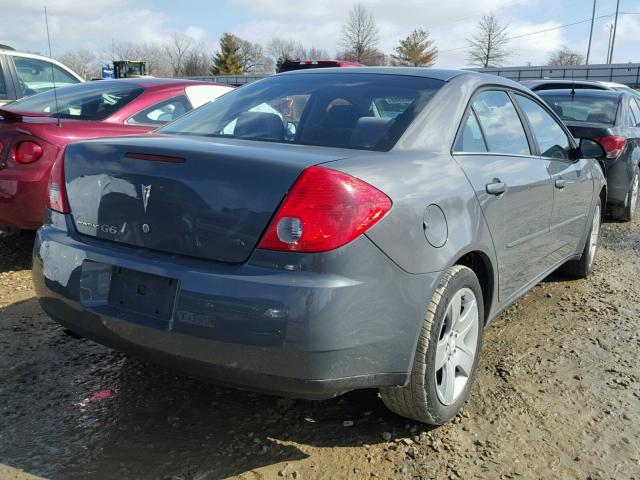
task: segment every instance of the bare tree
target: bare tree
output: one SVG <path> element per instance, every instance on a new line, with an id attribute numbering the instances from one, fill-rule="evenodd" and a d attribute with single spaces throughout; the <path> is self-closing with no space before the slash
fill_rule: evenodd
<path id="1" fill-rule="evenodd" d="M 485 68 L 488 67 L 499 66 L 510 54 L 507 47 L 509 41 L 507 29 L 509 25 L 501 25 L 493 12 L 487 15 L 484 15 L 478 24 L 476 33 L 467 39 L 469 44 L 468 58 L 471 64 Z"/>
<path id="2" fill-rule="evenodd" d="M 193 38 L 181 32 L 174 32 L 171 36 L 171 40 L 167 47 L 167 51 L 170 63 L 171 64 L 174 76 L 178 76 L 182 74 L 184 60 L 195 46 L 195 42 Z"/>
<path id="3" fill-rule="evenodd" d="M 371 66 L 384 66 L 390 64 L 390 58 L 381 51 L 377 49 L 369 49 L 361 58 L 359 62 L 358 60 L 353 52 L 349 51 L 338 52 L 337 59 L 351 62 L 355 62 L 360 63 Z"/>
<path id="4" fill-rule="evenodd" d="M 378 35 L 379 31 L 372 14 L 360 4 L 355 4 L 350 11 L 347 21 L 343 27 L 341 44 L 345 50 L 356 62 L 365 63 L 367 58 L 367 54 L 376 48 L 378 43 Z"/>
<path id="5" fill-rule="evenodd" d="M 581 65 L 585 63 L 585 57 L 580 52 L 573 50 L 566 46 L 562 46 L 550 54 L 547 64 L 550 65 Z"/>
<path id="6" fill-rule="evenodd" d="M 168 50 L 166 45 L 149 43 L 143 44 L 135 44 L 131 42 L 113 42 L 108 50 L 102 54 L 102 64 L 109 64 L 116 60 L 139 60 L 147 62 L 147 74 L 160 77 L 169 77 L 173 75 L 173 71 L 168 54 Z"/>
<path id="7" fill-rule="evenodd" d="M 203 44 L 198 44 L 183 58 L 181 75 L 189 77 L 190 76 L 205 76 L 209 75 L 211 65 Z"/>
<path id="8" fill-rule="evenodd" d="M 276 66 L 276 71 L 286 60 L 301 60 L 305 58 L 306 54 L 305 49 L 301 43 L 297 41 L 288 39 L 283 39 L 275 36 L 270 42 L 268 46 L 268 52 Z"/>
<path id="9" fill-rule="evenodd" d="M 326 50 L 314 47 L 310 47 L 305 53 L 304 59 L 309 60 L 326 60 L 330 58 L 330 56 Z"/>
<path id="10" fill-rule="evenodd" d="M 238 53 L 240 57 L 242 69 L 244 73 L 262 73 L 273 72 L 273 63 L 265 54 L 262 45 L 256 43 L 252 43 L 246 40 L 236 37 L 236 40 L 240 48 Z"/>
<path id="11" fill-rule="evenodd" d="M 139 59 L 147 62 L 147 74 L 158 77 L 170 77 L 172 74 L 172 68 L 169 59 L 169 55 L 166 46 L 160 44 L 150 43 L 148 44 L 144 44 L 141 49 Z"/>
<path id="12" fill-rule="evenodd" d="M 434 46 L 434 42 L 430 38 L 429 32 L 421 29 L 417 29 L 404 39 L 400 41 L 399 45 L 395 49 L 395 54 L 391 54 L 395 64 L 404 66 L 425 67 L 432 66 L 435 62 L 439 50 Z"/>
<path id="13" fill-rule="evenodd" d="M 58 60 L 69 67 L 85 79 L 87 80 L 98 73 L 100 69 L 98 58 L 94 52 L 84 49 L 81 49 L 73 51 L 69 51 L 59 57 Z"/>

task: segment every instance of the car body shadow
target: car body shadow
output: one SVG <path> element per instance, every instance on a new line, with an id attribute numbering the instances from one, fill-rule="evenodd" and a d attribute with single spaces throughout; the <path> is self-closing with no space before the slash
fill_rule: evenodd
<path id="1" fill-rule="evenodd" d="M 85 339 L 73 339 L 42 312 L 35 297 L 0 309 L 0 404 L 5 405 L 0 421 L 0 462 L 45 477 L 71 479 L 95 475 L 101 478 L 223 478 L 267 466 L 306 458 L 305 446 L 321 447 L 356 446 L 381 443 L 383 432 L 408 435 L 407 421 L 387 411 L 374 390 L 354 392 L 326 401 L 297 401 L 221 387 L 147 364 Z"/>
<path id="2" fill-rule="evenodd" d="M 15 233 L 0 237 L 0 273 L 12 271 L 31 269 L 31 258 L 35 232 L 24 231 Z"/>

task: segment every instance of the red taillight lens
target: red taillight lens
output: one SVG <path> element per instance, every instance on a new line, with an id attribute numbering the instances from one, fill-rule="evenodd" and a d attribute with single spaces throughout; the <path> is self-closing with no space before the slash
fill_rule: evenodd
<path id="1" fill-rule="evenodd" d="M 322 167 L 313 166 L 305 169 L 293 185 L 259 243 L 258 248 L 271 250 L 305 252 L 321 252 L 335 249 L 348 243 L 363 233 L 385 216 L 393 204 L 386 195 L 367 183 L 343 173 Z"/>
<path id="2" fill-rule="evenodd" d="M 42 147 L 38 144 L 32 141 L 22 141 L 16 146 L 14 154 L 14 158 L 16 162 L 23 164 L 33 163 L 42 157 L 43 153 Z"/>
<path id="3" fill-rule="evenodd" d="M 3 142 L 0 141 L 0 154 L 2 153 L 4 146 Z"/>
<path id="4" fill-rule="evenodd" d="M 64 156 L 61 156 L 54 164 L 50 175 L 48 187 L 48 206 L 49 208 L 58 212 L 67 214 L 70 213 L 70 209 L 66 193 L 64 170 Z"/>
<path id="5" fill-rule="evenodd" d="M 606 136 L 602 137 L 597 137 L 592 139 L 601 144 L 606 151 L 606 159 L 617 159 L 621 155 L 625 148 L 627 144 L 627 140 L 625 137 L 617 136 Z"/>

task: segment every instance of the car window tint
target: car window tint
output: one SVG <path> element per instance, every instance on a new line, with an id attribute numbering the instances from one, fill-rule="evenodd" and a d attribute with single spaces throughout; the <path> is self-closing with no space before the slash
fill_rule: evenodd
<path id="1" fill-rule="evenodd" d="M 524 112 L 534 134 L 540 149 L 540 152 L 543 157 L 566 159 L 570 159 L 571 142 L 558 122 L 539 105 L 531 99 L 520 95 L 516 95 L 519 104 Z"/>
<path id="2" fill-rule="evenodd" d="M 603 123 L 612 126 L 615 122 L 620 93 L 615 91 L 581 90 L 574 91 L 570 90 L 553 90 L 547 91 L 539 92 L 539 96 L 547 103 L 562 120 L 574 122 Z"/>
<path id="3" fill-rule="evenodd" d="M 41 60 L 16 56 L 13 58 L 20 85 L 22 96 L 28 96 L 47 91 L 53 88 L 55 82 L 55 87 L 61 87 L 78 83 L 80 81 L 55 64 Z"/>
<path id="4" fill-rule="evenodd" d="M 471 110 L 468 115 L 462 128 L 458 136 L 454 149 L 455 152 L 487 152 L 487 148 L 475 113 Z"/>
<path id="5" fill-rule="evenodd" d="M 191 105 L 185 95 L 180 95 L 166 100 L 151 106 L 137 113 L 126 121 L 127 124 L 140 125 L 162 125 L 176 119 L 188 111 L 192 109 Z"/>
<path id="6" fill-rule="evenodd" d="M 161 129 L 162 133 L 228 137 L 275 142 L 386 151 L 392 147 L 444 82 L 435 79 L 410 76 L 358 73 L 306 73 L 273 76 L 230 92 Z"/>
<path id="7" fill-rule="evenodd" d="M 506 92 L 500 91 L 485 91 L 476 96 L 472 104 L 484 131 L 488 150 L 495 153 L 518 154 L 526 155 L 530 154 L 530 149 L 524 129 L 515 108 Z"/>
<path id="8" fill-rule="evenodd" d="M 633 117 L 633 125 L 639 126 L 640 122 L 640 106 L 637 100 L 638 99 L 631 98 L 630 101 L 631 112 Z"/>

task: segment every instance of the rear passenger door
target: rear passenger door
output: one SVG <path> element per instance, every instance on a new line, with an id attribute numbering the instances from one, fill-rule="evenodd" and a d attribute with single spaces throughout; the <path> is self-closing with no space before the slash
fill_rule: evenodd
<path id="1" fill-rule="evenodd" d="M 553 204 L 553 188 L 548 170 L 550 162 L 537 157 L 531 147 L 524 126 L 510 97 L 505 90 L 483 90 L 476 94 L 471 101 L 457 137 L 453 152 L 475 190 L 490 230 L 498 259 L 499 285 L 499 297 L 501 301 L 508 300 L 519 290 L 546 270 L 550 266 L 548 258 L 551 248 L 549 240 L 549 227 Z"/>
<path id="2" fill-rule="evenodd" d="M 531 98 L 517 93 L 515 97 L 530 127 L 540 158 L 549 162 L 549 170 L 554 187 L 553 194 L 554 200 L 550 231 L 554 249 L 551 260 L 555 264 L 576 252 L 582 239 L 593 196 L 593 182 L 588 160 L 576 159 L 574 145 L 565 130 L 556 119 L 552 117 L 544 107 Z"/>

